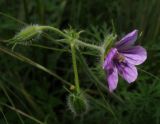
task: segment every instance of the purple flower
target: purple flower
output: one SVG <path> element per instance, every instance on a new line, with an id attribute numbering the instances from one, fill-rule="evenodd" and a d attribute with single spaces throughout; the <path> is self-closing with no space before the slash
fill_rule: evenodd
<path id="1" fill-rule="evenodd" d="M 118 82 L 118 74 L 123 78 L 129 83 L 130 83 L 134 82 L 137 78 L 138 74 L 137 69 L 135 66 L 135 65 L 139 65 L 143 63 L 146 59 L 147 58 L 147 54 L 146 50 L 142 47 L 138 45 L 134 45 L 135 42 L 137 38 L 138 32 L 138 30 L 135 30 L 128 34 L 115 44 L 115 47 L 110 49 L 107 55 L 103 64 L 103 67 L 107 73 L 107 79 L 109 87 L 109 89 L 111 92 L 116 89 Z"/>

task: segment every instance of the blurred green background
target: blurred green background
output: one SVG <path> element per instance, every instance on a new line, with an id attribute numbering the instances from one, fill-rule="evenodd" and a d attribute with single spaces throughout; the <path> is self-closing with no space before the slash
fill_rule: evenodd
<path id="1" fill-rule="evenodd" d="M 0 124 L 69 124 L 127 124 L 160 124 L 160 80 L 159 78 L 160 72 L 159 68 L 160 64 L 160 1 L 159 0 L 0 0 L 0 74 Z M 114 95 L 107 93 L 104 87 L 108 85 L 105 79 L 105 75 L 99 64 L 99 57 L 95 56 L 96 52 L 84 48 L 82 51 L 91 53 L 95 55 L 84 54 L 82 57 L 77 56 L 78 62 L 78 68 L 80 79 L 80 84 L 83 89 L 85 89 L 88 95 L 89 109 L 88 113 L 83 116 L 74 117 L 74 116 L 67 107 L 67 99 L 69 86 L 65 85 L 62 80 L 68 80 L 70 82 L 74 82 L 71 57 L 71 53 L 63 51 L 69 49 L 70 46 L 58 44 L 56 40 L 58 37 L 54 34 L 50 32 L 39 38 L 32 41 L 33 44 L 27 45 L 17 45 L 13 51 L 27 57 L 34 61 L 26 60 L 21 56 L 15 57 L 11 50 L 11 46 L 4 43 L 2 41 L 12 38 L 15 34 L 25 27 L 26 24 L 31 24 L 48 25 L 56 27 L 62 30 L 72 27 L 76 31 L 84 30 L 85 32 L 81 35 L 81 39 L 89 43 L 102 44 L 104 37 L 103 37 L 106 32 L 111 32 L 114 26 L 115 31 L 118 35 L 118 39 L 125 34 L 135 29 L 138 29 L 141 35 L 136 44 L 142 44 L 148 51 L 148 59 L 143 65 L 138 67 L 139 71 L 139 76 L 136 82 L 130 85 L 121 79 L 119 82 L 118 87 Z M 45 45 L 55 50 L 43 49 Z M 36 63 L 43 65 L 46 69 L 39 67 Z M 60 76 L 61 80 L 58 79 L 53 75 L 56 74 Z M 52 70 L 52 74 L 45 69 Z M 37 44 L 43 46 L 43 48 L 37 46 Z M 1 47 L 5 48 L 5 51 L 1 49 Z"/>

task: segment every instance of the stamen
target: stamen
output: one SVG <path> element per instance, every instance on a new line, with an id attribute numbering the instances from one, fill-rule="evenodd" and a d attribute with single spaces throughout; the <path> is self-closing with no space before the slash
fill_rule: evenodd
<path id="1" fill-rule="evenodd" d="M 125 61 L 125 57 L 117 52 L 117 58 L 120 63 Z"/>

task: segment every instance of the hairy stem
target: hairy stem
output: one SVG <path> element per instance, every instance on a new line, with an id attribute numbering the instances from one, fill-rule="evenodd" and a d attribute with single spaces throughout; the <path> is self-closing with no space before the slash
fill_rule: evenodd
<path id="1" fill-rule="evenodd" d="M 60 30 L 54 27 L 48 26 L 42 26 L 42 28 L 47 30 L 51 30 L 61 35 L 65 38 L 71 38 L 69 36 Z M 78 45 L 88 47 L 94 49 L 95 49 L 99 51 L 101 51 L 102 50 L 100 46 L 89 44 L 84 42 L 80 40 L 76 40 L 76 42 L 74 43 L 80 44 Z"/>
<path id="2" fill-rule="evenodd" d="M 77 67 L 76 58 L 76 53 L 75 46 L 76 45 L 72 44 L 71 45 L 72 59 L 73 67 L 75 79 L 75 84 L 77 93 L 81 92 L 80 91 L 79 80 Z"/>
<path id="3" fill-rule="evenodd" d="M 57 28 L 49 26 L 42 26 L 42 29 L 51 30 L 61 35 L 66 38 L 68 38 L 68 36 L 60 30 Z"/>
<path id="4" fill-rule="evenodd" d="M 86 43 L 79 40 L 76 40 L 76 41 L 79 45 L 84 46 L 95 49 L 99 51 L 101 51 L 101 47 L 99 46 Z"/>

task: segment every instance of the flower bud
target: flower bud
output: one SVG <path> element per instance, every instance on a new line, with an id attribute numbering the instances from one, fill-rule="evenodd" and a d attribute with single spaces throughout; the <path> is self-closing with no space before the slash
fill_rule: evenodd
<path id="1" fill-rule="evenodd" d="M 39 36 L 42 32 L 43 28 L 43 26 L 35 25 L 32 25 L 28 26 L 21 30 L 18 34 L 14 36 L 15 37 L 10 40 L 11 42 L 9 43 L 18 43 L 26 41 L 30 41 L 35 38 Z"/>
<path id="2" fill-rule="evenodd" d="M 86 114 L 88 111 L 88 107 L 89 109 L 88 104 L 88 103 L 86 98 L 84 94 L 85 93 L 80 92 L 82 93 L 77 94 L 79 93 L 74 93 L 73 95 L 73 93 L 69 95 L 67 100 L 68 104 L 68 106 L 71 111 L 75 116 L 82 115 Z"/>
<path id="3" fill-rule="evenodd" d="M 115 40 L 117 36 L 118 35 L 113 34 L 109 34 L 105 36 L 104 42 L 102 46 L 102 61 L 103 61 L 109 50 L 112 46 L 112 45 Z"/>
<path id="4" fill-rule="evenodd" d="M 103 48 L 106 50 L 112 46 L 113 42 L 114 40 L 115 42 L 115 40 L 117 36 L 118 35 L 112 34 L 108 34 L 107 36 L 106 34 L 104 41 Z"/>

